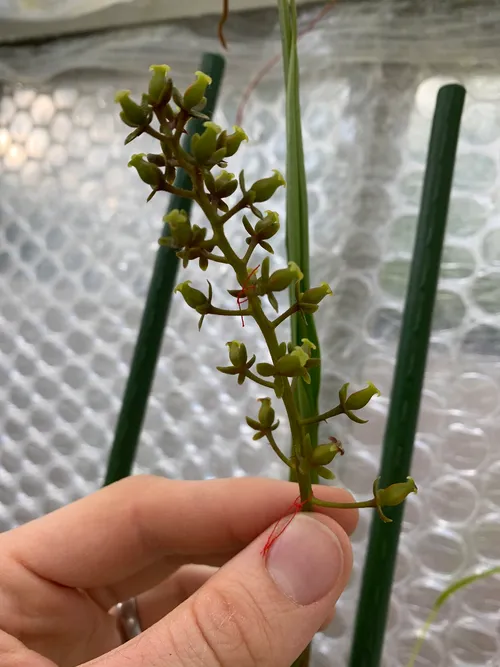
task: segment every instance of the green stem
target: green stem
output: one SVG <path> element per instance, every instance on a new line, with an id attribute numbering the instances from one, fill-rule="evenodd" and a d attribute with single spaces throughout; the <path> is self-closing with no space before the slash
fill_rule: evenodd
<path id="1" fill-rule="evenodd" d="M 241 285 L 245 283 L 248 275 L 247 266 L 244 261 L 239 258 L 233 250 L 225 234 L 219 219 L 215 217 L 209 203 L 204 207 L 204 211 L 212 225 L 215 240 L 222 253 L 227 257 L 234 270 Z M 295 457 L 299 458 L 304 455 L 303 446 L 304 435 L 300 423 L 300 416 L 287 378 L 283 378 L 283 395 L 282 399 L 286 410 L 290 425 Z M 273 363 L 279 359 L 279 343 L 272 323 L 264 313 L 259 297 L 249 294 L 248 301 L 254 319 L 259 327 L 268 347 Z M 310 475 L 297 471 L 297 480 L 299 485 L 301 500 L 304 504 L 304 511 L 312 511 L 312 505 L 310 501 L 312 494 L 312 487 Z"/>
<path id="2" fill-rule="evenodd" d="M 244 309 L 240 310 L 236 309 L 232 310 L 218 308 L 210 305 L 210 309 L 207 314 L 219 315 L 224 316 L 249 316 L 252 314 L 250 309 Z"/>
<path id="3" fill-rule="evenodd" d="M 313 505 L 329 508 L 347 509 L 362 508 L 373 508 L 377 506 L 375 498 L 365 501 L 356 502 L 348 503 L 340 503 L 325 501 L 323 501 L 315 497 L 313 497 L 311 501 Z"/>
<path id="4" fill-rule="evenodd" d="M 165 183 L 162 187 L 168 193 L 184 199 L 196 199 L 192 191 L 180 188 L 170 184 Z"/>
<path id="5" fill-rule="evenodd" d="M 341 405 L 337 405 L 336 407 L 326 412 L 319 415 L 304 419 L 302 419 L 300 423 L 304 426 L 306 425 L 318 423 L 322 421 L 325 421 L 331 418 L 345 413 Z"/>
<path id="6" fill-rule="evenodd" d="M 281 450 L 278 446 L 271 431 L 270 431 L 265 434 L 273 450 L 277 455 L 287 466 L 292 467 L 291 461 Z"/>
<path id="7" fill-rule="evenodd" d="M 246 371 L 246 376 L 250 379 L 254 381 L 256 383 L 267 388 L 273 389 L 274 391 L 275 386 L 273 382 L 268 381 L 261 378 L 249 370 Z"/>
<path id="8" fill-rule="evenodd" d="M 166 142 L 170 140 L 171 138 L 161 133 L 153 128 L 149 126 L 145 128 L 144 132 L 154 138 L 155 138 L 161 142 Z"/>
<path id="9" fill-rule="evenodd" d="M 204 253 L 204 255 L 206 258 L 215 262 L 223 264 L 229 264 L 228 260 L 225 257 L 216 255 L 212 253 L 208 252 Z"/>
<path id="10" fill-rule="evenodd" d="M 243 258 L 243 260 L 247 265 L 250 260 L 253 253 L 257 245 L 257 244 L 254 239 L 252 239 L 246 252 Z"/>
<path id="11" fill-rule="evenodd" d="M 243 197 L 240 201 L 222 216 L 220 216 L 220 222 L 223 224 L 230 220 L 234 215 L 248 206 L 248 202 L 246 197 Z"/>
<path id="12" fill-rule="evenodd" d="M 277 328 L 280 324 L 293 314 L 299 310 L 299 306 L 296 303 L 291 306 L 278 317 L 271 322 L 273 328 Z"/>
<path id="13" fill-rule="evenodd" d="M 235 272 L 239 284 L 243 287 L 248 279 L 248 269 L 246 261 L 238 256 L 227 239 L 224 229 L 224 223 L 230 218 L 229 213 L 233 215 L 247 205 L 244 198 L 224 216 L 220 216 L 207 195 L 201 170 L 184 161 L 180 151 L 176 154 L 180 164 L 190 176 L 193 184 L 193 192 L 197 202 L 211 225 L 213 233 L 213 240 Z M 297 460 L 304 456 L 304 441 L 305 433 L 300 421 L 300 416 L 288 379 L 283 377 L 283 394 L 282 399 L 285 406 L 291 429 L 293 452 Z M 248 294 L 248 303 L 250 314 L 254 319 L 259 327 L 268 347 L 273 363 L 277 361 L 280 355 L 279 350 L 279 343 L 272 323 L 265 314 L 259 296 Z M 297 469 L 297 479 L 304 511 L 312 511 L 313 507 L 311 502 L 312 492 L 312 486 L 310 473 L 302 473 Z"/>

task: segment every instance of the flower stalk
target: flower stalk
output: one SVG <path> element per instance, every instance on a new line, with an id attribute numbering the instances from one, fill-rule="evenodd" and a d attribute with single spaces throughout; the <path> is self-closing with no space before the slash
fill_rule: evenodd
<path id="1" fill-rule="evenodd" d="M 395 490 L 375 488 L 372 500 L 335 505 L 315 498 L 312 488 L 312 473 L 331 480 L 334 475 L 327 466 L 342 449 L 334 444 L 319 445 L 319 449 L 312 447 L 307 427 L 341 414 L 356 422 L 365 422 L 356 414 L 379 392 L 372 383 L 349 395 L 347 383 L 339 390 L 339 404 L 325 413 L 312 417 L 302 416 L 296 390 L 301 382 L 310 383 L 310 369 L 320 368 L 321 360 L 313 356 L 316 346 L 305 338 L 300 346 L 278 339 L 278 326 L 298 313 L 313 313 L 332 292 L 326 283 L 299 291 L 303 274 L 295 262 L 271 272 L 269 255 L 257 269 L 250 266 L 253 250 L 259 245 L 270 255 L 274 253 L 270 242 L 279 229 L 279 217 L 277 212 L 260 210 L 257 205 L 269 201 L 278 189 L 286 185 L 283 176 L 276 170 L 269 176 L 259 179 L 247 189 L 243 172 L 238 180 L 226 169 L 228 156 L 233 157 L 247 138 L 243 130 L 236 126 L 232 134 L 210 121 L 205 122 L 203 132 L 193 136 L 190 154 L 181 147 L 180 138 L 192 118 L 202 118 L 206 91 L 211 79 L 202 72 L 196 72 L 195 80 L 182 95 L 170 78 L 168 66 L 154 66 L 148 90 L 140 104 L 132 100 L 128 91 L 119 92 L 115 98 L 121 107 L 121 119 L 135 130 L 125 141 L 131 141 L 144 132 L 158 140 L 158 153 L 133 155 L 128 165 L 136 169 L 141 180 L 151 188 L 148 200 L 161 191 L 171 192 L 176 170 L 183 169 L 190 177 L 193 188 L 185 193 L 200 206 L 208 223 L 206 227 L 193 226 L 186 211 L 173 210 L 165 218 L 170 230 L 169 236 L 160 238 L 160 244 L 175 248 L 185 267 L 195 260 L 204 271 L 211 261 L 231 266 L 238 287 L 229 292 L 239 298 L 244 295 L 246 308 L 224 309 L 213 305 L 211 283 L 206 292 L 192 286 L 189 280 L 182 282 L 176 287 L 188 306 L 198 313 L 200 329 L 206 316 L 245 316 L 254 320 L 267 345 L 270 360 L 257 362 L 255 355 L 249 358 L 245 345 L 236 341 L 227 342 L 230 365 L 217 367 L 220 372 L 235 376 L 239 385 L 251 380 L 268 390 L 284 404 L 292 441 L 292 455 L 289 459 L 277 446 L 273 433 L 279 426 L 279 421 L 274 422 L 274 410 L 271 397 L 262 398 L 258 419 L 247 417 L 247 423 L 256 430 L 255 439 L 265 437 L 278 457 L 295 472 L 304 509 L 311 511 L 315 507 L 375 507 L 383 520 L 382 506 L 401 503 L 416 488 L 413 482 L 401 482 Z M 245 253 L 233 249 L 226 232 L 227 224 L 243 212 L 242 223 L 249 235 Z M 265 298 L 278 311 L 275 292 L 290 289 L 295 296 L 291 306 L 272 320 L 267 316 L 262 302 Z M 231 206 L 227 201 L 240 189 L 238 201 Z"/>

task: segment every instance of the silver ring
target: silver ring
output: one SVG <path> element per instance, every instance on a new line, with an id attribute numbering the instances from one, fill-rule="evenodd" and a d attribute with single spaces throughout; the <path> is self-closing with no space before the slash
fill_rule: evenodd
<path id="1" fill-rule="evenodd" d="M 142 630 L 138 613 L 136 598 L 133 597 L 126 601 L 118 603 L 116 606 L 116 614 L 119 628 L 123 643 L 125 643 L 141 634 Z"/>

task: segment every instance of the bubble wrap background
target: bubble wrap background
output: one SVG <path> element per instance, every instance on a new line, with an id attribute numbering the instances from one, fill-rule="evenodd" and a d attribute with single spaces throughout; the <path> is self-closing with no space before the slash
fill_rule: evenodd
<path id="1" fill-rule="evenodd" d="M 125 84 L 140 92 L 141 82 L 102 76 L 73 76 L 35 87 L 5 86 L 0 104 L 0 529 L 7 530 L 99 488 L 140 319 L 166 201 L 159 196 L 146 206 L 147 188 L 125 167 L 130 153 L 152 146 L 145 141 L 124 148 L 125 129 L 118 121 L 112 92 Z M 500 77 L 450 72 L 466 84 L 468 92 L 413 470 L 422 492 L 408 502 L 384 657 L 385 667 L 404 666 L 416 633 L 438 593 L 454 578 L 500 561 L 500 462 L 498 458 L 500 389 L 500 217 L 499 186 Z M 332 406 L 341 383 L 373 380 L 384 393 L 366 412 L 370 424 L 361 427 L 335 419 L 324 432 L 344 439 L 346 454 L 336 467 L 340 482 L 360 497 L 368 495 L 377 472 L 433 106 L 442 71 L 401 66 L 347 65 L 303 77 L 303 112 L 310 204 L 313 279 L 330 281 L 336 294 L 322 306 L 318 319 L 324 361 L 323 408 Z M 236 475 L 283 476 L 282 466 L 262 441 L 252 442 L 243 415 L 255 415 L 260 390 L 216 373 L 213 365 L 226 362 L 225 340 L 242 339 L 261 358 L 266 353 L 252 324 L 208 317 L 200 335 L 195 314 L 175 299 L 143 433 L 136 471 L 189 479 Z M 422 651 L 419 667 L 500 665 L 500 581 L 489 579 L 453 597 Z M 248 181 L 284 164 L 284 102 L 277 74 L 261 84 L 248 105 L 244 126 L 252 141 L 231 166 L 237 172 L 244 163 Z M 370 516 L 364 511 L 354 537 L 355 565 L 352 581 L 338 606 L 335 622 L 316 640 L 315 667 L 345 666 Z M 232 124 L 245 82 L 228 81 L 216 119 L 223 125 Z M 224 266 L 208 272 L 215 285 L 215 301 L 230 304 L 224 290 L 234 284 Z M 191 267 L 178 277 L 202 282 L 205 276 Z M 283 238 L 277 242 L 276 266 L 283 261 Z M 244 236 L 234 222 L 233 243 L 242 243 Z M 276 197 L 273 206 L 282 211 L 284 198 Z"/>

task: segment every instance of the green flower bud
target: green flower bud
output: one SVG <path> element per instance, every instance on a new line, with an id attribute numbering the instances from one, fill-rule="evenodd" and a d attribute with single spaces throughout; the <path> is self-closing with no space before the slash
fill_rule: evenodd
<path id="1" fill-rule="evenodd" d="M 247 424 L 253 429 L 257 431 L 261 431 L 261 425 L 258 421 L 247 416 L 246 419 Z"/>
<path id="2" fill-rule="evenodd" d="M 219 135 L 217 141 L 217 149 L 224 148 L 226 148 L 227 134 L 226 130 L 223 130 Z"/>
<path id="3" fill-rule="evenodd" d="M 225 137 L 224 145 L 226 149 L 226 157 L 230 157 L 234 155 L 238 150 L 240 146 L 243 141 L 248 141 L 248 138 L 245 132 L 238 126 L 233 126 L 234 133 Z"/>
<path id="4" fill-rule="evenodd" d="M 347 411 L 358 410 L 364 408 L 369 402 L 374 395 L 380 396 L 380 392 L 372 382 L 368 382 L 368 386 L 365 388 L 350 395 L 344 403 L 344 409 Z"/>
<path id="5" fill-rule="evenodd" d="M 255 228 L 255 233 L 259 240 L 265 240 L 271 238 L 278 232 L 280 228 L 279 217 L 278 213 L 271 211 L 266 211 L 266 216 L 262 219 L 257 222 Z"/>
<path id="6" fill-rule="evenodd" d="M 314 448 L 311 459 L 311 463 L 314 465 L 327 465 L 332 462 L 336 455 L 343 452 L 342 448 L 340 448 L 333 442 L 329 444 L 321 444 Z"/>
<path id="7" fill-rule="evenodd" d="M 312 353 L 312 351 L 317 349 L 315 344 L 310 341 L 310 340 L 306 338 L 302 338 L 301 340 L 302 344 L 302 348 L 308 355 L 310 357 Z"/>
<path id="8" fill-rule="evenodd" d="M 241 367 L 245 365 L 247 361 L 247 352 L 246 348 L 244 344 L 238 341 L 231 341 L 226 344 L 229 348 L 229 357 L 232 364 L 236 367 Z"/>
<path id="9" fill-rule="evenodd" d="M 295 356 L 299 359 L 301 364 L 305 367 L 309 360 L 309 354 L 307 354 L 301 347 L 297 346 L 296 346 L 290 354 L 290 356 Z"/>
<path id="10" fill-rule="evenodd" d="M 164 155 L 160 154 L 147 154 L 146 159 L 147 157 L 147 161 L 159 167 L 165 167 L 166 165 L 166 161 Z"/>
<path id="11" fill-rule="evenodd" d="M 190 287 L 191 281 L 186 281 L 181 283 L 175 288 L 174 292 L 180 292 L 184 298 L 185 302 L 192 308 L 197 309 L 201 307 L 205 306 L 209 304 L 209 300 L 207 298 L 200 290 Z"/>
<path id="12" fill-rule="evenodd" d="M 275 296 L 271 291 L 267 295 L 270 304 L 276 312 L 277 314 L 279 311 L 279 305 Z"/>
<path id="13" fill-rule="evenodd" d="M 212 82 L 211 78 L 203 72 L 197 71 L 195 73 L 196 77 L 196 81 L 187 88 L 183 96 L 182 105 L 186 110 L 189 110 L 201 103 L 207 88 Z"/>
<path id="14" fill-rule="evenodd" d="M 266 201 L 271 198 L 280 186 L 285 186 L 285 180 L 279 171 L 273 169 L 274 175 L 270 177 L 258 180 L 251 186 L 250 191 L 255 193 L 254 203 L 258 203 Z"/>
<path id="15" fill-rule="evenodd" d="M 224 374 L 231 375 L 237 375 L 239 374 L 239 370 L 233 366 L 227 367 L 223 367 L 217 366 L 216 369 L 220 372 Z"/>
<path id="16" fill-rule="evenodd" d="M 201 227 L 195 224 L 192 229 L 193 229 L 193 239 L 192 241 L 193 245 L 198 245 L 202 243 L 206 237 L 207 229 L 203 227 Z"/>
<path id="17" fill-rule="evenodd" d="M 402 503 L 410 493 L 417 493 L 418 489 L 412 477 L 407 477 L 407 482 L 395 483 L 384 489 L 377 489 L 376 496 L 377 502 L 380 507 L 391 507 L 396 506 Z"/>
<path id="18" fill-rule="evenodd" d="M 166 65 L 151 65 L 149 69 L 152 73 L 149 85 L 148 92 L 151 101 L 156 104 L 160 102 L 167 103 L 169 98 L 168 92 L 169 88 L 171 93 L 172 82 L 166 78 L 171 68 Z"/>
<path id="19" fill-rule="evenodd" d="M 261 406 L 259 410 L 258 417 L 259 421 L 262 426 L 266 428 L 270 428 L 273 424 L 275 419 L 275 412 L 271 405 L 271 398 L 263 398 L 261 399 L 257 399 L 261 402 Z"/>
<path id="20" fill-rule="evenodd" d="M 199 164 L 204 164 L 210 160 L 216 150 L 217 135 L 220 133 L 221 129 L 218 125 L 210 121 L 204 123 L 205 130 L 202 135 L 194 135 L 191 144 L 193 156 Z M 194 139 L 198 136 L 197 140 Z"/>
<path id="21" fill-rule="evenodd" d="M 217 197 L 222 198 L 228 197 L 234 193 L 237 189 L 238 183 L 233 174 L 224 170 L 220 172 L 220 173 L 215 180 L 213 186 L 213 192 Z"/>
<path id="22" fill-rule="evenodd" d="M 132 126 L 140 127 L 148 124 L 150 119 L 148 112 L 145 108 L 133 101 L 130 97 L 131 91 L 123 90 L 116 93 L 115 98 L 115 102 L 121 105 L 123 115 L 123 119 Z"/>
<path id="23" fill-rule="evenodd" d="M 164 216 L 163 221 L 169 225 L 172 238 L 176 245 L 178 247 L 182 248 L 189 244 L 192 238 L 192 228 L 187 214 L 184 210 L 174 209 Z"/>
<path id="24" fill-rule="evenodd" d="M 286 354 L 276 361 L 276 370 L 279 374 L 290 377 L 298 376 L 302 376 L 307 373 L 305 366 L 309 358 L 307 354 L 299 347 L 296 347 L 290 354 Z"/>
<path id="25" fill-rule="evenodd" d="M 263 260 L 261 266 L 261 278 L 264 283 L 268 283 L 269 277 L 270 259 L 267 255 Z"/>
<path id="26" fill-rule="evenodd" d="M 317 473 L 319 477 L 321 477 L 325 479 L 331 480 L 335 479 L 335 476 L 333 472 L 327 468 L 323 466 L 319 466 L 316 470 Z"/>
<path id="27" fill-rule="evenodd" d="M 328 284 L 323 282 L 317 287 L 311 288 L 305 291 L 300 297 L 300 301 L 309 304 L 319 304 L 327 295 L 331 295 L 332 291 Z"/>
<path id="28" fill-rule="evenodd" d="M 288 269 L 280 269 L 271 274 L 267 287 L 269 292 L 281 291 L 288 288 L 294 282 L 302 280 L 303 276 L 302 272 L 295 262 L 288 262 Z"/>
<path id="29" fill-rule="evenodd" d="M 141 153 L 142 154 L 134 154 L 131 158 L 128 164 L 129 167 L 133 167 L 137 170 L 138 174 L 142 181 L 154 188 L 160 187 L 164 182 L 164 176 L 160 168 L 144 159 L 145 154 Z"/>
<path id="30" fill-rule="evenodd" d="M 276 370 L 272 364 L 267 363 L 263 362 L 265 363 L 261 363 L 257 364 L 256 369 L 259 374 L 264 377 L 269 377 L 273 376 L 276 372 Z"/>
<path id="31" fill-rule="evenodd" d="M 228 166 L 227 165 L 224 161 L 225 156 L 226 158 L 226 150 L 224 146 L 223 148 L 221 148 L 217 149 L 211 157 L 209 162 L 213 165 L 217 164 L 222 167 Z"/>
<path id="32" fill-rule="evenodd" d="M 165 177 L 168 183 L 173 183 L 176 177 L 176 168 L 173 166 L 167 163 L 165 173 Z"/>

